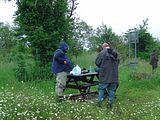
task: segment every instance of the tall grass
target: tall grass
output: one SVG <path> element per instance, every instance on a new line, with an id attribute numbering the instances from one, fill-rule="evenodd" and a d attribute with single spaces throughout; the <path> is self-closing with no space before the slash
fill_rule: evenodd
<path id="1" fill-rule="evenodd" d="M 28 119 L 32 119 L 37 120 L 41 119 L 52 120 L 105 120 L 115 120 L 119 119 L 124 120 L 159 120 L 160 118 L 159 112 L 160 110 L 160 93 L 159 95 L 160 87 L 160 68 L 158 68 L 156 72 L 152 75 L 151 66 L 147 62 L 140 60 L 137 66 L 133 69 L 127 66 L 127 62 L 119 64 L 119 87 L 116 94 L 117 98 L 114 103 L 113 109 L 107 109 L 107 99 L 103 103 L 103 108 L 96 107 L 96 99 L 92 99 L 85 102 L 67 100 L 59 103 L 55 100 L 54 94 L 55 78 L 51 80 L 39 80 L 24 82 L 20 82 L 15 79 L 13 69 L 15 65 L 13 62 L 7 62 L 1 61 L 0 64 L 0 117 L 2 120 L 6 120 Z M 94 60 L 95 62 L 96 53 L 84 53 L 77 58 L 72 59 L 74 63 L 79 65 L 82 69 L 84 66 L 87 70 L 91 66 L 95 67 Z M 65 94 L 77 92 L 71 89 L 66 89 Z M 144 73 L 150 76 L 146 78 L 143 75 Z"/>
<path id="2" fill-rule="evenodd" d="M 91 66 L 93 71 L 95 67 L 95 63 L 96 53 L 88 52 L 90 53 L 82 53 L 81 56 L 76 58 L 77 57 L 73 57 L 72 60 L 75 65 L 79 65 L 81 68 L 85 68 L 89 70 L 90 65 Z"/>
<path id="3" fill-rule="evenodd" d="M 3 61 L 1 61 L 0 64 L 0 86 L 5 86 L 6 84 L 10 84 L 10 85 L 14 84 L 15 80 L 14 82 L 15 78 L 14 75 L 14 71 L 11 69 L 15 66 L 14 65 L 12 62 L 8 63 L 6 63 Z"/>

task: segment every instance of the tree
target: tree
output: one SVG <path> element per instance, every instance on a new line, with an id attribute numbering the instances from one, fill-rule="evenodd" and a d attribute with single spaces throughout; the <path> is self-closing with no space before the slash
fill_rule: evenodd
<path id="1" fill-rule="evenodd" d="M 19 35 L 23 35 L 23 34 L 27 36 L 24 41 L 25 42 L 30 42 L 30 48 L 32 49 L 32 53 L 35 59 L 35 60 L 39 60 L 42 64 L 40 65 L 44 65 L 51 61 L 52 56 L 52 52 L 58 47 L 58 43 L 62 40 L 68 41 L 69 43 L 69 38 L 71 38 L 72 32 L 72 24 L 73 20 L 70 16 L 74 13 L 69 8 L 68 2 L 65 0 L 17 0 L 17 2 L 18 10 L 16 14 L 17 16 L 16 21 L 19 27 L 18 29 L 18 33 Z"/>
<path id="2" fill-rule="evenodd" d="M 117 35 L 113 32 L 111 27 L 107 27 L 107 26 L 103 24 L 95 30 L 95 34 L 96 34 L 94 38 L 96 39 L 91 39 L 92 44 L 94 47 L 98 47 L 98 46 L 103 44 L 105 42 L 112 44 L 113 47 L 115 47 L 116 42 L 119 40 Z"/>
<path id="3" fill-rule="evenodd" d="M 87 22 L 86 24 L 83 20 L 80 20 L 78 19 L 75 24 L 74 27 L 75 25 L 74 32 L 74 39 L 79 43 L 75 45 L 77 45 L 77 48 L 80 48 L 82 50 L 90 47 L 89 44 L 90 46 L 90 41 L 89 40 L 92 35 L 93 37 L 94 32 L 92 27 L 88 25 L 87 26 Z"/>
<path id="4" fill-rule="evenodd" d="M 0 23 L 0 47 L 1 51 L 2 49 L 6 51 L 6 52 L 10 52 L 10 51 L 15 44 L 16 44 L 16 40 L 14 36 L 15 32 L 14 31 L 10 26 L 6 24 L 6 26 L 4 23 Z"/>

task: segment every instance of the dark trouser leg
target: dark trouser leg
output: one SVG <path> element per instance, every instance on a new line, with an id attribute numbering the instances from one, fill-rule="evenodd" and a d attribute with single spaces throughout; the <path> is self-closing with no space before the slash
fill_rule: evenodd
<path id="1" fill-rule="evenodd" d="M 100 107 L 102 102 L 104 99 L 104 93 L 107 86 L 107 84 L 104 84 L 100 83 L 98 87 L 98 106 Z"/>
<path id="2" fill-rule="evenodd" d="M 115 92 L 117 88 L 117 83 L 110 83 L 107 89 L 108 89 L 109 98 L 108 99 L 109 107 L 111 107 L 115 96 Z"/>

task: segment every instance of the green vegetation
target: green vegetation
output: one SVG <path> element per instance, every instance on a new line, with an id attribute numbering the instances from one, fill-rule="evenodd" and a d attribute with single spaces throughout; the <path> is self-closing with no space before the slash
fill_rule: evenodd
<path id="1" fill-rule="evenodd" d="M 115 120 L 120 119 L 124 120 L 128 119 L 133 120 L 149 120 L 153 119 L 156 120 L 160 119 L 159 111 L 160 111 L 160 77 L 160 68 L 158 68 L 155 74 L 151 74 L 151 66 L 147 62 L 140 60 L 139 64 L 135 67 L 133 69 L 129 68 L 125 62 L 120 64 L 119 68 L 120 80 L 120 85 L 117 91 L 117 98 L 114 103 L 113 109 L 107 109 L 107 100 L 103 104 L 102 108 L 96 107 L 96 98 L 83 102 L 77 100 L 75 101 L 67 100 L 59 103 L 55 101 L 54 92 L 55 77 L 51 80 L 39 80 L 24 82 L 17 81 L 15 77 L 13 72 L 15 65 L 13 62 L 7 62 L 3 59 L 0 63 L 0 97 L 1 111 L 0 118 L 4 120 L 7 119 L 50 119 L 69 120 L 73 119 L 86 120 Z M 87 67 L 90 65 L 94 66 L 95 53 L 84 53 L 78 57 L 73 59 L 74 63 L 80 65 L 80 67 Z M 71 89 L 66 89 L 65 94 L 77 92 Z M 146 78 L 137 73 L 142 73 L 150 76 Z M 139 76 L 134 78 L 130 76 Z"/>

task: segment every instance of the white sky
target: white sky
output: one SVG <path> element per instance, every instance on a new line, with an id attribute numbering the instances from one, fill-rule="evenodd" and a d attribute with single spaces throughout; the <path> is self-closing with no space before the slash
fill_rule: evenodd
<path id="1" fill-rule="evenodd" d="M 114 32 L 118 33 L 116 34 L 122 34 L 120 33 L 125 32 L 130 28 L 137 27 L 138 25 L 142 25 L 143 22 L 141 22 L 147 18 L 148 18 L 148 25 L 149 31 L 154 37 L 159 38 L 160 38 L 160 13 L 159 15 L 160 9 L 160 0 L 78 0 L 79 2 L 79 4 L 77 8 L 77 12 L 80 18 L 86 22 L 88 24 L 94 27 L 98 27 L 98 26 L 102 25 L 102 23 L 108 26 L 111 26 Z"/>
<path id="2" fill-rule="evenodd" d="M 93 26 L 95 28 L 103 24 L 108 25 L 106 26 L 111 26 L 114 32 L 118 34 L 120 34 L 123 32 L 125 32 L 130 28 L 136 27 L 141 24 L 142 26 L 142 20 L 144 20 L 149 17 L 148 24 L 149 32 L 155 37 L 160 39 L 160 14 L 158 13 L 160 10 L 160 0 L 78 0 L 76 1 L 80 3 L 79 4 L 76 11 L 79 17 L 89 25 Z M 6 3 L 5 3 L 1 0 L 0 1 L 0 22 L 7 22 L 12 23 L 13 19 L 12 19 L 14 12 L 16 8 L 12 2 Z"/>
<path id="3" fill-rule="evenodd" d="M 4 1 L 0 0 L 0 22 L 6 22 L 7 24 L 7 21 L 10 25 L 13 21 L 13 17 L 15 17 L 13 15 L 16 9 L 15 4 L 14 5 L 15 1 L 13 2 L 7 2 L 5 3 Z"/>

